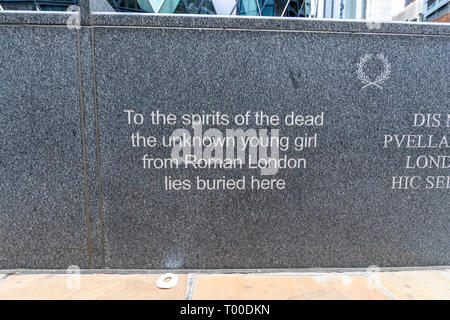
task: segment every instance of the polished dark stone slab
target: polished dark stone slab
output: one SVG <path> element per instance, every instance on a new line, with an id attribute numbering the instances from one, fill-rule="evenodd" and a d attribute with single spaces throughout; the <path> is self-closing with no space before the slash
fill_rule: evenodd
<path id="1" fill-rule="evenodd" d="M 0 95 L 0 122 L 2 130 L 0 201 L 0 268 L 66 268 L 70 265 L 94 268 L 152 269 L 159 268 L 269 268 L 403 266 L 450 265 L 449 202 L 450 189 L 398 189 L 392 189 L 392 176 L 420 176 L 423 183 L 428 176 L 449 176 L 448 169 L 405 169 L 406 157 L 450 155 L 447 148 L 407 148 L 383 147 L 385 135 L 449 135 L 447 126 L 413 128 L 414 113 L 449 114 L 449 24 L 382 23 L 376 26 L 358 22 L 314 21 L 295 19 L 231 18 L 94 13 L 79 30 L 65 28 L 68 14 L 2 13 L 0 17 L 0 80 L 3 85 Z M 320 127 L 279 127 L 281 135 L 296 136 L 318 134 L 317 148 L 286 152 L 289 157 L 305 157 L 307 169 L 281 170 L 274 176 L 262 176 L 254 169 L 217 170 L 181 169 L 154 170 L 142 168 L 142 155 L 170 157 L 169 148 L 132 148 L 129 136 L 138 131 L 144 135 L 170 135 L 178 126 L 127 125 L 126 109 L 133 109 L 147 116 L 154 110 L 175 114 L 219 111 L 232 115 L 250 110 L 283 116 L 292 112 L 300 114 L 324 114 L 324 125 Z M 285 190 L 166 191 L 163 179 L 169 175 L 175 179 L 255 177 L 285 179 Z M 383 73 L 384 78 L 367 86 L 360 78 L 368 74 L 370 82 Z M 358 65 L 367 57 L 358 78 Z"/>
<path id="2" fill-rule="evenodd" d="M 132 25 L 151 21 L 152 28 L 103 27 L 94 29 L 101 169 L 107 265 L 116 268 L 259 268 L 410 266 L 448 264 L 450 259 L 449 212 L 450 190 L 392 190 L 392 175 L 448 175 L 448 169 L 408 170 L 404 168 L 406 156 L 420 154 L 420 150 L 383 148 L 384 134 L 427 134 L 431 129 L 412 128 L 413 112 L 449 114 L 449 95 L 448 36 L 399 35 L 361 32 L 366 26 L 360 22 L 352 33 L 329 33 L 322 30 L 338 25 L 340 30 L 348 30 L 355 24 L 339 23 L 312 23 L 323 31 L 302 30 L 303 22 L 274 20 L 276 24 L 284 25 L 276 32 L 249 29 L 256 24 L 269 25 L 271 20 L 158 17 L 125 15 L 118 19 Z M 124 109 L 133 109 L 147 116 L 154 110 L 175 114 L 219 111 L 234 114 L 251 110 L 283 115 L 293 111 L 303 114 L 325 113 L 325 125 L 321 128 L 298 128 L 281 126 L 280 132 L 290 136 L 319 133 L 318 149 L 301 152 L 308 160 L 308 168 L 300 171 L 284 170 L 275 176 L 286 180 L 286 190 L 165 191 L 164 176 L 182 179 L 253 176 L 255 170 L 154 170 L 142 168 L 142 155 L 170 157 L 170 149 L 132 148 L 130 135 L 138 131 L 143 135 L 168 136 L 174 128 L 149 125 L 128 125 Z M 380 88 L 372 86 L 364 88 L 356 73 L 357 64 L 365 54 L 384 53 L 391 68 L 390 78 Z M 367 63 L 366 73 L 374 77 L 385 71 L 374 59 Z M 447 149 L 422 151 L 427 155 L 449 154 Z M 219 22 L 233 24 L 236 30 L 215 28 Z M 104 15 L 93 18 L 109 24 L 113 16 Z M 448 128 L 440 127 L 430 131 L 437 135 L 448 133 Z M 403 33 L 411 32 L 416 26 L 402 25 Z M 179 29 L 184 21 L 188 28 Z M 205 28 L 196 30 L 204 22 Z"/>
<path id="3" fill-rule="evenodd" d="M 1 138 L 0 161 L 0 268 L 66 268 L 71 265 L 88 267 L 87 237 L 83 175 L 82 135 L 80 117 L 77 40 L 76 33 L 65 28 L 53 27 L 0 26 L 0 126 Z"/>

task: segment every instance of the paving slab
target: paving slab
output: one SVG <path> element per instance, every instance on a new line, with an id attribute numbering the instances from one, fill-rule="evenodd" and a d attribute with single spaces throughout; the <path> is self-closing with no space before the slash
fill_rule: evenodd
<path id="1" fill-rule="evenodd" d="M 31 274 L 29 275 L 17 275 L 9 277 L 0 283 L 0 300 L 16 299 L 33 300 L 47 300 L 60 299 L 64 300 L 79 299 L 86 300 L 135 299 L 140 300 L 155 299 L 180 300 L 185 298 L 187 289 L 187 275 L 179 275 L 178 283 L 174 288 L 168 289 L 160 289 L 156 287 L 156 281 L 161 275 L 156 274 L 148 275 L 113 275 L 103 274 L 81 275 L 79 279 L 74 275 L 38 274 Z"/>
<path id="2" fill-rule="evenodd" d="M 238 275 L 201 275 L 196 278 L 193 291 L 192 299 L 205 299 L 210 300 L 221 299 L 225 300 L 254 299 L 267 300 L 271 299 L 278 300 L 323 300 L 327 299 L 334 300 L 338 299 L 353 300 L 363 299 L 380 300 L 390 299 L 390 297 L 379 288 L 373 285 L 369 279 L 360 275 L 329 274 L 314 276 L 302 276 Z"/>
<path id="3" fill-rule="evenodd" d="M 218 299 L 230 300 L 273 299 L 277 300 L 366 299 L 372 300 L 385 299 L 450 299 L 450 270 L 430 270 L 426 271 L 409 271 L 381 272 L 368 275 L 360 273 L 277 274 L 191 274 L 192 281 L 188 281 L 187 274 L 180 274 L 177 286 L 171 289 L 157 289 L 156 282 L 161 274 L 83 274 L 79 276 L 75 274 L 18 274 L 14 275 L 0 274 L 0 300 L 11 299 L 61 299 L 65 300 L 76 299 L 134 299 L 139 300 L 152 299 L 179 300 L 187 298 L 196 300 L 201 299 L 211 300 Z"/>
<path id="4" fill-rule="evenodd" d="M 413 299 L 428 300 L 443 299 L 447 300 L 450 299 L 450 270 L 446 271 L 439 271 L 420 271 L 398 272 L 384 272 L 377 275 L 378 282 L 396 299 Z"/>

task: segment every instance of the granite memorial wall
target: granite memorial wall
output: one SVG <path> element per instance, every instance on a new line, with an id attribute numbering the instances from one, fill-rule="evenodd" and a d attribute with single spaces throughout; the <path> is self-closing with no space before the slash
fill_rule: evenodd
<path id="1" fill-rule="evenodd" d="M 299 19 L 241 18 L 102 13 L 79 17 L 68 13 L 1 12 L 0 17 L 0 122 L 2 146 L 0 156 L 0 269 L 29 268 L 66 268 L 72 264 L 84 268 L 142 269 L 291 268 L 320 267 L 417 266 L 450 265 L 450 104 L 450 28 L 448 24 L 429 24 L 340 22 Z"/>

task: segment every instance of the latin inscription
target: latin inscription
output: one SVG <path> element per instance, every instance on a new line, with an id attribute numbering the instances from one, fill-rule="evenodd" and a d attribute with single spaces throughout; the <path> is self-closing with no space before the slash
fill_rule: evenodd
<path id="1" fill-rule="evenodd" d="M 410 150 L 411 154 L 405 156 L 403 164 L 404 168 L 412 173 L 409 175 L 392 176 L 392 189 L 425 189 L 429 190 L 446 189 L 450 189 L 450 177 L 448 169 L 450 169 L 449 138 L 446 134 L 436 133 L 437 129 L 443 128 L 450 128 L 450 114 L 442 114 L 438 113 L 432 114 L 414 113 L 411 118 L 411 124 L 412 132 L 405 134 L 388 134 L 384 135 L 384 148 Z M 426 128 L 429 134 L 417 134 L 412 131 L 418 128 Z M 421 173 L 426 169 L 432 169 L 435 174 L 431 175 L 425 175 Z M 427 153 L 431 150 L 436 150 L 439 154 L 433 155 Z"/>

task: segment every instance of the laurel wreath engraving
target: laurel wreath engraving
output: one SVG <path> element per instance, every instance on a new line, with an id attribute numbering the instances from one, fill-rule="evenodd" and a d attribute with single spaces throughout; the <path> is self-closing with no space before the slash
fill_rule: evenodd
<path id="1" fill-rule="evenodd" d="M 382 89 L 383 89 L 381 85 L 390 78 L 391 70 L 391 66 L 387 58 L 381 53 L 380 53 L 375 56 L 384 64 L 384 71 L 377 77 L 373 81 L 366 75 L 364 71 L 364 67 L 368 60 L 370 60 L 373 56 L 373 54 L 366 54 L 362 57 L 360 59 L 357 65 L 357 71 L 356 69 L 357 78 L 365 85 L 361 88 L 364 89 L 372 85 Z"/>

